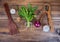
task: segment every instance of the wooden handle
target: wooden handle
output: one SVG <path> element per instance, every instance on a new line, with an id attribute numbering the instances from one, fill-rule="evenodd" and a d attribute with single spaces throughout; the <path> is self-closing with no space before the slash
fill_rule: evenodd
<path id="1" fill-rule="evenodd" d="M 49 4 L 48 5 L 49 8 L 47 12 L 46 10 L 48 17 L 48 21 L 51 28 L 51 32 L 54 32 L 54 28 L 52 19 L 51 14 L 51 8 Z"/>
<path id="2" fill-rule="evenodd" d="M 11 16 L 10 11 L 8 4 L 9 3 L 5 3 L 4 6 L 5 10 L 9 20 L 13 20 Z"/>

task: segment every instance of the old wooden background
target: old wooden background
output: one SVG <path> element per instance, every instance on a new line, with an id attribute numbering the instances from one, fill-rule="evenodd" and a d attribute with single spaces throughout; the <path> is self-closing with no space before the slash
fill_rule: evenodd
<path id="1" fill-rule="evenodd" d="M 60 0 L 0 0 L 0 30 L 1 32 L 6 30 L 5 29 L 7 30 L 5 31 L 8 31 L 6 28 L 8 28 L 8 19 L 6 15 L 6 13 L 4 9 L 3 5 L 6 1 L 9 5 L 9 8 L 12 9 L 12 8 L 16 9 L 16 14 L 12 15 L 13 18 L 16 23 L 17 23 L 18 27 L 24 27 L 20 24 L 22 24 L 21 20 L 19 24 L 18 25 L 17 18 L 18 16 L 17 11 L 17 7 L 16 6 L 22 7 L 20 6 L 23 5 L 28 5 L 26 4 L 31 3 L 33 5 L 37 5 L 39 10 L 40 9 L 41 9 L 44 4 L 44 2 L 50 3 L 51 7 L 51 14 L 54 25 L 53 24 L 54 28 L 60 28 Z"/>

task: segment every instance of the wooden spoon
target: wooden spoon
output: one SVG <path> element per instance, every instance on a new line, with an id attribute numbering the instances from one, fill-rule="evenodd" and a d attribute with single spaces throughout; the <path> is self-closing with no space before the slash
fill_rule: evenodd
<path id="1" fill-rule="evenodd" d="M 6 12 L 7 17 L 8 15 L 8 20 L 9 24 L 8 24 L 10 31 L 9 33 L 12 35 L 18 33 L 18 31 L 19 33 L 18 28 L 15 22 L 14 22 L 10 13 L 10 9 L 9 8 L 8 3 L 4 3 L 4 7 Z"/>

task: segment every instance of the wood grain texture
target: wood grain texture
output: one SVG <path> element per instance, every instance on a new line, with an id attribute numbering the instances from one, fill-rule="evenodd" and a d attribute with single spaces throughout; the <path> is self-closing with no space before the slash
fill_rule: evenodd
<path id="1" fill-rule="evenodd" d="M 9 35 L 9 34 L 0 34 L 0 40 L 1 42 L 45 42 L 46 41 L 46 42 L 60 42 L 59 38 L 60 39 L 60 36 L 57 35 L 49 32 L 47 33 L 42 32 L 39 28 L 38 29 L 37 28 L 34 28 L 34 29 L 33 28 L 28 28 L 25 31 L 22 31 L 19 34 L 15 34 L 15 35 Z M 33 29 L 33 30 L 32 30 Z M 3 32 L 2 32 L 3 33 Z"/>
<path id="2" fill-rule="evenodd" d="M 54 19 L 54 17 L 60 17 L 60 0 L 57 1 L 56 0 L 45 0 L 43 1 L 43 0 L 30 0 L 28 1 L 28 0 L 19 0 L 17 1 L 17 0 L 1 0 L 1 5 L 0 5 L 0 26 L 2 28 L 2 27 L 5 27 L 5 28 L 9 26 L 7 26 L 8 23 L 7 23 L 7 21 L 6 21 L 8 18 L 7 19 L 6 12 L 5 12 L 3 5 L 5 2 L 8 2 L 10 10 L 12 8 L 16 9 L 17 4 L 20 8 L 22 5 L 27 5 L 29 2 L 32 4 L 32 6 L 35 6 L 36 5 L 38 6 L 38 9 L 41 9 L 42 6 L 43 6 L 44 2 L 47 2 L 51 4 L 51 16 L 52 16 L 52 19 L 54 21 L 53 23 L 55 24 L 56 27 L 56 24 L 59 24 L 59 23 L 57 23 L 58 21 L 60 21 L 60 19 L 57 20 L 57 19 Z M 11 16 L 13 17 L 14 21 L 16 21 L 17 22 L 17 17 L 19 16 L 17 15 L 17 10 L 16 10 L 16 14 Z M 19 27 L 19 24 L 18 27 Z M 3 21 L 1 22 L 1 21 Z M 56 23 L 55 22 L 56 22 Z"/>
<path id="3" fill-rule="evenodd" d="M 37 5 L 38 6 L 38 10 L 40 10 L 44 4 L 44 2 L 47 2 L 51 4 L 51 19 L 53 22 L 54 29 L 59 28 L 60 28 L 60 0 L 0 0 L 0 42 L 60 42 L 60 36 L 59 36 L 54 33 L 49 32 L 47 33 L 43 32 L 42 29 L 43 29 L 42 26 L 38 28 L 37 28 L 32 24 L 30 28 L 27 28 L 25 24 L 26 23 L 24 19 L 23 19 L 19 22 L 18 23 L 17 19 L 19 16 L 18 15 L 16 6 L 17 6 L 18 4 L 19 8 L 23 5 L 26 5 L 30 2 L 32 5 L 33 6 Z M 17 25 L 19 29 L 19 31 L 20 33 L 13 35 L 9 35 L 8 22 L 8 18 L 4 9 L 3 5 L 6 1 L 9 5 L 9 9 L 13 8 L 16 9 L 16 14 L 12 15 L 13 20 L 14 20 Z M 46 24 L 48 24 L 46 17 L 44 17 L 42 23 L 43 21 L 44 26 Z M 51 30 L 53 31 L 53 27 Z M 52 23 L 51 21 L 50 23 Z"/>

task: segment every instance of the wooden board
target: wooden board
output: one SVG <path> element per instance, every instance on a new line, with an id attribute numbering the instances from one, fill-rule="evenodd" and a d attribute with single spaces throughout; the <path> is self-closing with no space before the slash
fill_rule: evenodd
<path id="1" fill-rule="evenodd" d="M 16 6 L 17 4 L 20 8 L 22 4 L 23 5 L 26 5 L 30 2 L 33 6 L 36 5 L 40 6 L 39 7 L 40 10 L 42 6 L 43 6 L 44 2 L 49 2 L 51 5 L 51 10 L 52 8 L 51 13 L 50 12 L 49 10 L 48 14 L 53 14 L 52 15 L 52 18 L 51 15 L 48 16 L 51 18 L 50 20 L 57 21 L 55 22 L 60 21 L 60 19 L 56 20 L 58 19 L 53 19 L 52 20 L 53 15 L 57 15 L 59 16 L 60 14 L 59 15 L 60 11 L 60 7 L 59 9 L 60 5 L 60 1 L 52 0 L 48 0 L 50 1 L 46 0 L 42 1 L 44 0 L 28 0 L 30 1 L 26 0 L 25 1 L 23 0 L 17 0 L 19 1 L 15 0 L 1 0 L 1 3 L 0 1 L 1 4 L 0 9 L 1 15 L 0 13 L 0 21 L 1 21 L 1 20 L 6 21 L 4 22 L 7 26 L 7 22 L 6 24 L 7 21 L 4 20 L 7 20 L 7 18 L 3 5 L 6 1 L 7 3 L 8 1 L 10 8 L 15 8 L 16 10 Z M 17 22 L 16 20 L 18 16 L 17 13 L 14 15 L 12 15 L 13 19 Z M 0 28 L 2 26 L 1 23 L 1 22 L 0 23 Z M 4 23 L 3 25 L 4 28 Z M 54 16 L 56 17 L 58 16 Z M 51 21 L 51 23 L 52 23 L 52 22 Z M 57 23 L 57 24 L 58 24 L 59 23 Z M 19 25 L 18 24 L 18 26 L 19 26 Z M 5 28 L 6 28 L 6 27 L 5 26 Z"/>

